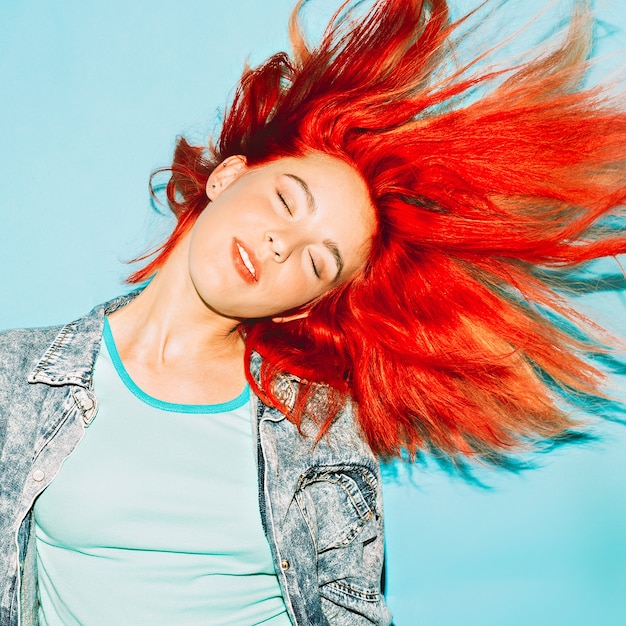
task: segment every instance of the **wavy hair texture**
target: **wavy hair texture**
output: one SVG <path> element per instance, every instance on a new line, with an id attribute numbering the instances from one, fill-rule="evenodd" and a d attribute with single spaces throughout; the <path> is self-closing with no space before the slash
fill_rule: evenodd
<path id="1" fill-rule="evenodd" d="M 278 53 L 256 68 L 246 68 L 215 144 L 198 148 L 179 138 L 167 188 L 168 202 L 179 220 L 173 234 L 148 264 L 129 278 L 134 283 L 152 276 L 206 205 L 205 184 L 212 170 L 225 157 L 243 153 L 251 165 L 318 150 L 339 157 L 356 167 L 367 183 L 379 219 L 368 265 L 359 275 L 312 305 L 308 317 L 285 323 L 261 320 L 243 324 L 248 354 L 256 350 L 263 358 L 260 382 L 249 377 L 254 388 L 267 401 L 285 410 L 297 424 L 305 416 L 316 417 L 317 400 L 326 402 L 324 429 L 350 396 L 355 405 L 362 431 L 375 452 L 385 457 L 431 451 L 456 463 L 467 457 L 497 463 L 508 455 L 574 434 L 578 423 L 567 412 L 582 396 L 599 397 L 600 376 L 588 356 L 603 349 L 589 321 L 572 310 L 558 291 L 559 279 L 571 268 L 599 257 L 626 252 L 626 239 L 617 227 L 625 198 L 626 115 L 617 98 L 581 84 L 589 63 L 592 17 L 586 1 L 577 1 L 567 31 L 558 44 L 545 44 L 511 67 L 488 64 L 489 52 L 463 65 L 453 65 L 458 46 L 478 32 L 471 15 L 452 22 L 446 0 L 380 0 L 364 11 L 362 2 L 345 3 L 330 22 L 318 46 L 310 46 L 299 23 L 303 2 L 296 6 L 289 26 L 293 54 Z M 294 407 L 277 392 L 276 381 L 286 373 L 301 379 Z"/>

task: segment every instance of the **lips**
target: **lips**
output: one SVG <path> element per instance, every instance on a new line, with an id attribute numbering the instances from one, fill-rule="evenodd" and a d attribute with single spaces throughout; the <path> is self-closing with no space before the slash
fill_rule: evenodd
<path id="1" fill-rule="evenodd" d="M 258 282 L 259 278 L 259 274 L 258 263 L 252 251 L 245 247 L 241 242 L 234 238 L 232 248 L 232 254 L 236 270 L 245 281 L 251 284 Z"/>

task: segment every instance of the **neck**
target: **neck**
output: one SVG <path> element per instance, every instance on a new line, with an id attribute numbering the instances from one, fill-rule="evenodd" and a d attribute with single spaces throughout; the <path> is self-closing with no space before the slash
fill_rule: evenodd
<path id="1" fill-rule="evenodd" d="M 164 265 L 150 283 L 132 302 L 112 314 L 109 319 L 118 345 L 122 352 L 143 352 L 151 358 L 160 361 L 185 354 L 187 359 L 193 359 L 194 355 L 202 355 L 203 359 L 208 355 L 221 356 L 243 354 L 243 342 L 237 328 L 239 324 L 238 320 L 222 316 L 206 305 L 198 295 L 189 277 L 187 256 L 188 240 L 187 236 L 174 249 Z"/>

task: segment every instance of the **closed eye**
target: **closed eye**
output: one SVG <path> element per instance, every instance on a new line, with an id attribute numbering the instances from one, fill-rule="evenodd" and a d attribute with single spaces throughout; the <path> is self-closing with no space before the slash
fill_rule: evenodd
<path id="1" fill-rule="evenodd" d="M 277 195 L 280 201 L 290 216 L 293 216 L 293 213 L 281 192 L 277 190 Z"/>
<path id="2" fill-rule="evenodd" d="M 317 278 L 321 278 L 320 272 L 319 271 L 317 267 L 314 259 L 312 255 L 309 253 L 310 258 L 314 273 Z"/>

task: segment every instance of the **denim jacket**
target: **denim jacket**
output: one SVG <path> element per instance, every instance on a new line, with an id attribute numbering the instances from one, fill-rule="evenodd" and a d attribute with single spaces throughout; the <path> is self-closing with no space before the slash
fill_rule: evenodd
<path id="1" fill-rule="evenodd" d="M 383 528 L 381 482 L 377 460 L 359 434 L 350 409 L 344 410 L 333 423 L 327 435 L 316 443 L 314 425 L 302 424 L 303 435 L 282 413 L 253 397 L 253 425 L 256 436 L 260 513 L 289 615 L 294 625 L 390 625 L 391 617 L 379 588 L 383 558 Z M 0 625 L 5 626 L 29 626 L 37 624 L 37 580 L 32 514 L 34 500 L 52 480 L 96 416 L 98 401 L 92 389 L 92 374 L 101 339 L 104 316 L 127 303 L 132 293 L 95 308 L 90 314 L 61 328 L 16 330 L 0 333 Z M 295 397 L 295 381 L 285 378 L 281 392 Z M 256 355 L 250 364 L 253 375 L 258 373 L 260 359 Z"/>

